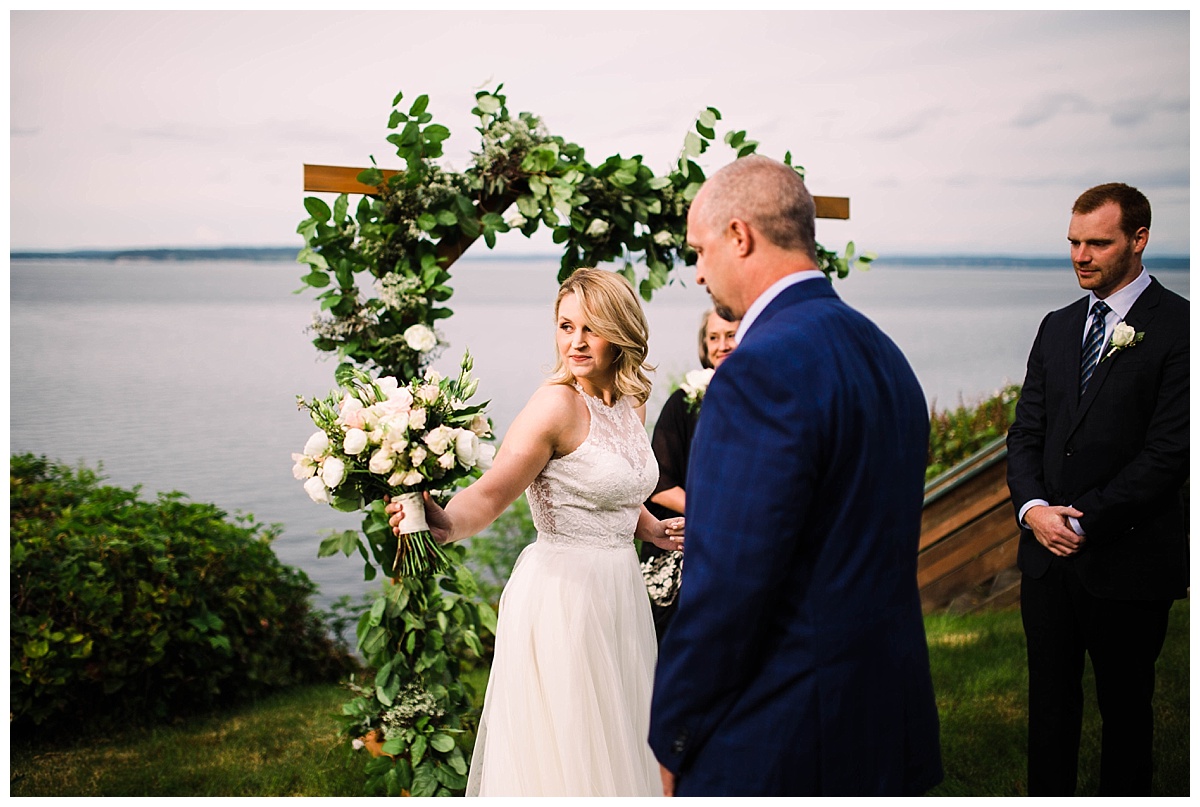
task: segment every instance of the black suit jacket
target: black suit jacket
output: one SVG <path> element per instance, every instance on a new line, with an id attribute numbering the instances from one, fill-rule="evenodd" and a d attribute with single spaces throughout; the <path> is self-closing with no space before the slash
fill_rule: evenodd
<path id="1" fill-rule="evenodd" d="M 1118 599 L 1168 599 L 1185 597 L 1188 583 L 1187 534 L 1181 491 L 1189 470 L 1189 302 L 1153 280 L 1130 310 L 1124 322 L 1145 335 L 1142 341 L 1102 360 L 1081 399 L 1077 391 L 1088 297 L 1044 317 L 1029 357 L 1026 379 L 1008 438 L 1008 482 L 1015 510 L 1032 499 L 1045 499 L 1052 505 L 1072 505 L 1084 513 L 1079 520 L 1087 537 L 1081 550 L 1065 560 L 1074 567 L 1087 590 L 1095 596 Z M 1043 575 L 1055 556 L 1037 542 L 1030 530 L 1022 530 L 1018 556 L 1021 571 L 1035 578 Z"/>

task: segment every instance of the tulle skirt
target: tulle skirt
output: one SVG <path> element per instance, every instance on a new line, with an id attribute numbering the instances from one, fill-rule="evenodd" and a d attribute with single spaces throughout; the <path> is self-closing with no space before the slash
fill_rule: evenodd
<path id="1" fill-rule="evenodd" d="M 647 741 L 656 641 L 649 603 L 633 545 L 619 549 L 566 546 L 540 539 L 523 550 L 501 597 L 494 657 L 467 786 L 467 796 L 661 796 L 659 768 Z"/>

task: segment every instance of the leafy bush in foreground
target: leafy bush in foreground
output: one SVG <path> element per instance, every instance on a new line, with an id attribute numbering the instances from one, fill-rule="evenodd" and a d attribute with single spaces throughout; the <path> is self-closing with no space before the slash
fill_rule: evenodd
<path id="1" fill-rule="evenodd" d="M 181 493 L 161 494 L 155 503 L 138 500 L 138 491 L 103 486 L 97 473 L 26 454 L 10 457 L 10 694 L 13 725 L 44 724 L 85 717 L 88 722 L 119 716 L 125 722 L 161 718 L 303 682 L 337 679 L 348 660 L 335 649 L 321 620 L 310 610 L 309 599 L 317 587 L 302 571 L 281 564 L 269 546 L 277 531 L 240 516 L 234 524 L 214 505 L 187 502 Z"/>

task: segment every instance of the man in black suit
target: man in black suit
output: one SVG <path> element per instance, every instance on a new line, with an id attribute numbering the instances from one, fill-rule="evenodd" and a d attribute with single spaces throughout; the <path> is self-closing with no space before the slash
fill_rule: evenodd
<path id="1" fill-rule="evenodd" d="M 1100 795 L 1150 795 L 1152 762 L 1154 667 L 1164 641 L 1171 602 L 1188 594 L 1188 537 L 1180 491 L 1189 469 L 1189 303 L 1148 275 L 1140 262 L 1149 237 L 1150 204 L 1138 190 L 1116 182 L 1087 190 L 1074 204 L 1068 235 L 1075 273 L 1087 297 L 1044 317 L 1030 353 L 1025 383 L 1008 438 L 1008 482 L 1022 532 L 1017 556 L 1022 573 L 1021 607 L 1029 661 L 1029 795 L 1071 795 L 1075 791 L 1082 716 L 1084 652 L 1091 657 L 1103 725 Z"/>

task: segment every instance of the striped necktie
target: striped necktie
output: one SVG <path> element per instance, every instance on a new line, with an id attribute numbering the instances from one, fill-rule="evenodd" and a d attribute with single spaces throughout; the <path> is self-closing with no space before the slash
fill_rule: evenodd
<path id="1" fill-rule="evenodd" d="M 1092 309 L 1092 321 L 1084 344 L 1080 378 L 1080 397 L 1084 395 L 1091 377 L 1100 360 L 1105 334 L 1105 317 L 1111 309 L 1104 301 L 1097 301 Z"/>

